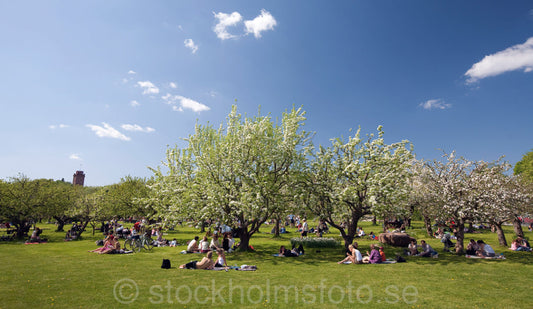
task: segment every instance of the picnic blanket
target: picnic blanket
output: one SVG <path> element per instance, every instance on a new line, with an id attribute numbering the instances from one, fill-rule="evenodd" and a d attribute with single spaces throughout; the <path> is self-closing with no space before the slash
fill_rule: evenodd
<path id="1" fill-rule="evenodd" d="M 183 250 L 179 253 L 182 254 L 201 254 L 201 252 L 188 252 L 185 250 Z"/>
<path id="2" fill-rule="evenodd" d="M 481 259 L 501 260 L 505 260 L 506 258 L 502 255 L 501 254 L 494 257 L 482 257 L 475 255 L 467 255 L 469 254 L 465 255 L 466 258 Z"/>

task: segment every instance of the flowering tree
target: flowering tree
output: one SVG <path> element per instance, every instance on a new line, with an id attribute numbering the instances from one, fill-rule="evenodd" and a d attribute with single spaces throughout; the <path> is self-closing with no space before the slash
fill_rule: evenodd
<path id="1" fill-rule="evenodd" d="M 434 160 L 426 163 L 425 168 L 428 173 L 424 174 L 424 187 L 431 195 L 432 204 L 427 206 L 429 211 L 438 219 L 443 220 L 454 219 L 457 225 L 457 234 L 456 253 L 462 253 L 464 249 L 464 228 L 466 222 L 486 222 L 495 226 L 498 236 L 501 245 L 507 245 L 502 228 L 502 224 L 516 217 L 523 205 L 527 205 L 530 198 L 516 177 L 511 177 L 504 173 L 510 169 L 510 165 L 499 160 L 493 162 L 477 161 L 469 161 L 462 157 L 456 157 L 455 152 L 449 154 L 443 154 L 444 161 Z"/>
<path id="2" fill-rule="evenodd" d="M 332 141 L 332 146 L 327 148 L 321 147 L 316 151 L 305 175 L 307 179 L 302 195 L 311 211 L 339 230 L 347 247 L 354 239 L 359 220 L 366 215 L 373 214 L 380 216 L 395 214 L 399 215 L 405 212 L 403 202 L 408 196 L 408 170 L 412 156 L 409 141 L 404 141 L 388 145 L 383 140 L 384 131 L 379 125 L 377 138 L 372 134 L 365 139 L 360 138 L 360 128 L 354 136 L 345 141 L 339 138 Z"/>
<path id="3" fill-rule="evenodd" d="M 160 208 L 159 215 L 165 218 L 172 219 L 176 218 L 215 219 L 238 228 L 240 240 L 240 249 L 248 250 L 250 237 L 259 230 L 261 224 L 285 207 L 292 181 L 291 174 L 298 161 L 304 161 L 304 149 L 308 142 L 308 134 L 302 130 L 305 113 L 300 108 L 284 113 L 280 123 L 274 123 L 269 116 L 257 116 L 253 118 L 243 118 L 234 106 L 228 116 L 226 125 L 215 129 L 211 126 L 197 125 L 194 134 L 184 140 L 189 144 L 185 149 L 172 148 L 167 151 L 167 160 L 162 168 L 154 169 L 156 181 L 152 187 L 156 195 L 164 198 L 156 207 Z M 168 174 L 163 173 L 164 168 L 168 170 Z"/>

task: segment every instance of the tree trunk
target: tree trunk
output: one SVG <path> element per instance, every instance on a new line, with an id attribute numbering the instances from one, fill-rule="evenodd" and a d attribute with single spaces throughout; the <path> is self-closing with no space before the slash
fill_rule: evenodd
<path id="1" fill-rule="evenodd" d="M 205 233 L 205 229 L 206 225 L 205 221 L 202 221 L 201 224 L 201 231 L 199 232 L 204 233 Z"/>
<path id="2" fill-rule="evenodd" d="M 457 254 L 463 254 L 464 252 L 464 227 L 465 223 L 463 219 L 460 219 L 458 223 L 456 228 L 457 230 L 456 235 L 457 239 L 455 247 L 455 250 Z"/>
<path id="3" fill-rule="evenodd" d="M 274 236 L 275 237 L 280 237 L 280 220 L 278 217 L 275 221 Z"/>
<path id="4" fill-rule="evenodd" d="M 424 222 L 426 229 L 426 230 L 428 237 L 433 237 L 433 233 L 431 225 L 431 220 L 429 216 L 425 215 L 424 216 Z"/>
<path id="5" fill-rule="evenodd" d="M 502 227 L 502 223 L 493 223 L 496 229 L 496 232 L 498 236 L 498 240 L 500 245 L 503 246 L 508 246 Z"/>
<path id="6" fill-rule="evenodd" d="M 56 232 L 63 232 L 64 230 L 65 220 L 62 220 L 64 219 L 58 216 L 54 217 L 54 219 L 56 219 L 58 224 L 57 227 Z"/>
<path id="7" fill-rule="evenodd" d="M 240 242 L 239 247 L 239 251 L 249 251 L 250 249 L 249 244 L 250 236 L 247 230 L 249 228 L 247 227 L 242 227 L 239 234 Z"/>
<path id="8" fill-rule="evenodd" d="M 375 225 L 373 226 L 377 225 L 377 219 L 375 215 L 374 215 L 372 219 L 372 225 Z"/>
<path id="9" fill-rule="evenodd" d="M 514 230 L 517 237 L 524 237 L 524 233 L 522 227 L 522 223 L 519 218 L 515 216 L 514 220 L 513 221 Z"/>
<path id="10" fill-rule="evenodd" d="M 28 237 L 28 233 L 30 229 L 31 225 L 27 221 L 23 221 L 18 224 L 14 224 L 14 225 L 16 229 L 16 238 L 21 239 Z"/>

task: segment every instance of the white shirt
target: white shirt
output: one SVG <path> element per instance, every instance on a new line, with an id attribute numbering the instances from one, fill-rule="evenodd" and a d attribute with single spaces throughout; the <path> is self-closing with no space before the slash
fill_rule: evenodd
<path id="1" fill-rule="evenodd" d="M 358 249 L 354 249 L 356 257 L 355 255 L 356 262 L 357 261 L 359 262 L 362 261 L 363 257 L 362 259 L 362 255 Z"/>

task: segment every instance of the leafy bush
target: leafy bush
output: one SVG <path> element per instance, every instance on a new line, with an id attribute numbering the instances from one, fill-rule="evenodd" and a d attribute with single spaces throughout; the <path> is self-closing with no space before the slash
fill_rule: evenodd
<path id="1" fill-rule="evenodd" d="M 296 246 L 303 245 L 304 247 L 313 248 L 331 248 L 336 247 L 340 245 L 340 241 L 337 240 L 333 238 L 311 237 L 304 237 L 302 238 L 291 238 L 290 242 L 292 246 Z"/>

